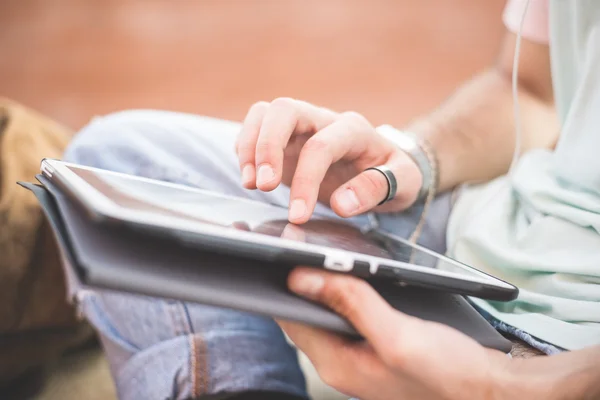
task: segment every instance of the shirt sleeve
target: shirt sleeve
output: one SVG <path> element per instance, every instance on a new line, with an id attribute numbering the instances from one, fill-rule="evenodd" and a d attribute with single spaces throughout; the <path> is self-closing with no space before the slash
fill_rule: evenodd
<path id="1" fill-rule="evenodd" d="M 548 43 L 549 39 L 549 0 L 531 0 L 525 18 L 522 33 L 522 37 L 535 42 L 542 43 Z M 518 33 L 521 21 L 527 0 L 508 0 L 508 1 L 503 13 L 503 20 L 505 25 L 508 30 L 516 34 Z"/>

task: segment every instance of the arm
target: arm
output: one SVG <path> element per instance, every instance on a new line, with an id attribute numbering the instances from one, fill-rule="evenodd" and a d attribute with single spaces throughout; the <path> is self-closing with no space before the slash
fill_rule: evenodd
<path id="1" fill-rule="evenodd" d="M 441 192 L 464 182 L 488 180 L 507 172 L 512 158 L 515 142 L 515 133 L 511 81 L 516 35 L 508 32 L 505 36 L 499 55 L 495 64 L 463 85 L 443 104 L 428 115 L 419 118 L 409 125 L 407 129 L 425 137 L 436 151 L 439 165 Z M 521 43 L 521 54 L 519 66 L 519 97 L 522 139 L 521 153 L 536 148 L 550 148 L 555 144 L 559 131 L 554 108 L 548 46 L 523 39 Z"/>

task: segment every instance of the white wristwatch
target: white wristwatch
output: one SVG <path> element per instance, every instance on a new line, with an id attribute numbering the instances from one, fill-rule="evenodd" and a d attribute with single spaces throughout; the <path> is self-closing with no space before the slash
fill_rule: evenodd
<path id="1" fill-rule="evenodd" d="M 390 125 L 381 125 L 375 129 L 378 133 L 395 144 L 410 156 L 417 165 L 422 174 L 422 185 L 418 195 L 417 201 L 421 201 L 425 199 L 431 190 L 435 190 L 437 185 L 437 181 L 435 160 L 426 152 L 418 137 L 410 132 L 399 130 Z"/>

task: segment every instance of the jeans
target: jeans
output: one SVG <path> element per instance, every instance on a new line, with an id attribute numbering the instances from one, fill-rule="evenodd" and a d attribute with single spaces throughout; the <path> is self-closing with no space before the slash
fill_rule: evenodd
<path id="1" fill-rule="evenodd" d="M 289 345 L 279 327 L 269 318 L 204 305 L 111 292 L 86 290 L 78 293 L 78 307 L 99 333 L 121 399 L 193 399 L 251 391 L 267 391 L 307 397 L 305 379 L 299 366 L 295 349 Z M 240 185 L 240 173 L 233 145 L 241 126 L 237 123 L 193 115 L 160 111 L 140 110 L 122 112 L 95 119 L 77 135 L 65 154 L 65 160 L 76 163 L 165 181 L 174 182 L 285 206 L 289 199 L 289 188 L 282 186 L 269 193 L 246 190 Z M 441 253 L 445 252 L 445 233 L 452 202 L 451 194 L 442 194 L 433 201 L 418 243 Z M 407 237 L 412 233 L 420 217 L 420 209 L 416 207 L 406 212 L 376 215 L 380 227 L 400 236 Z M 318 203 L 315 213 L 338 218 L 327 206 Z M 371 219 L 364 215 L 350 219 L 360 228 L 370 223 Z"/>

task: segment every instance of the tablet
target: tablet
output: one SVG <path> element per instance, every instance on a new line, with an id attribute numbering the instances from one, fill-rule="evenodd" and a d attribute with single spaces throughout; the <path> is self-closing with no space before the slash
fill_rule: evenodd
<path id="1" fill-rule="evenodd" d="M 265 262 L 228 255 L 223 255 L 182 246 L 175 242 L 122 229 L 118 225 L 98 224 L 86 217 L 82 210 L 45 177 L 37 175 L 40 185 L 20 183 L 36 196 L 54 234 L 70 287 L 70 298 L 75 292 L 88 290 L 127 293 L 195 303 L 236 310 L 278 319 L 294 321 L 327 330 L 356 339 L 361 339 L 360 335 L 348 321 L 325 306 L 291 293 L 287 287 L 287 277 L 292 268 L 277 264 L 267 267 Z M 511 343 L 500 334 L 460 295 L 414 287 L 399 287 L 391 281 L 371 280 L 370 284 L 392 307 L 403 313 L 429 321 L 445 324 L 469 336 L 485 347 L 507 352 L 511 350 Z"/>
<path id="2" fill-rule="evenodd" d="M 294 225 L 287 222 L 288 210 L 283 207 L 165 182 L 52 160 L 44 159 L 41 165 L 42 174 L 55 184 L 77 204 L 82 207 L 90 219 L 98 223 L 117 225 L 170 240 L 205 251 L 283 265 L 301 265 L 326 269 L 367 278 L 390 280 L 398 284 L 424 287 L 499 301 L 508 301 L 517 297 L 518 289 L 513 285 L 454 260 L 381 231 L 364 234 L 356 227 L 341 220 L 315 217 L 303 225 Z"/>

